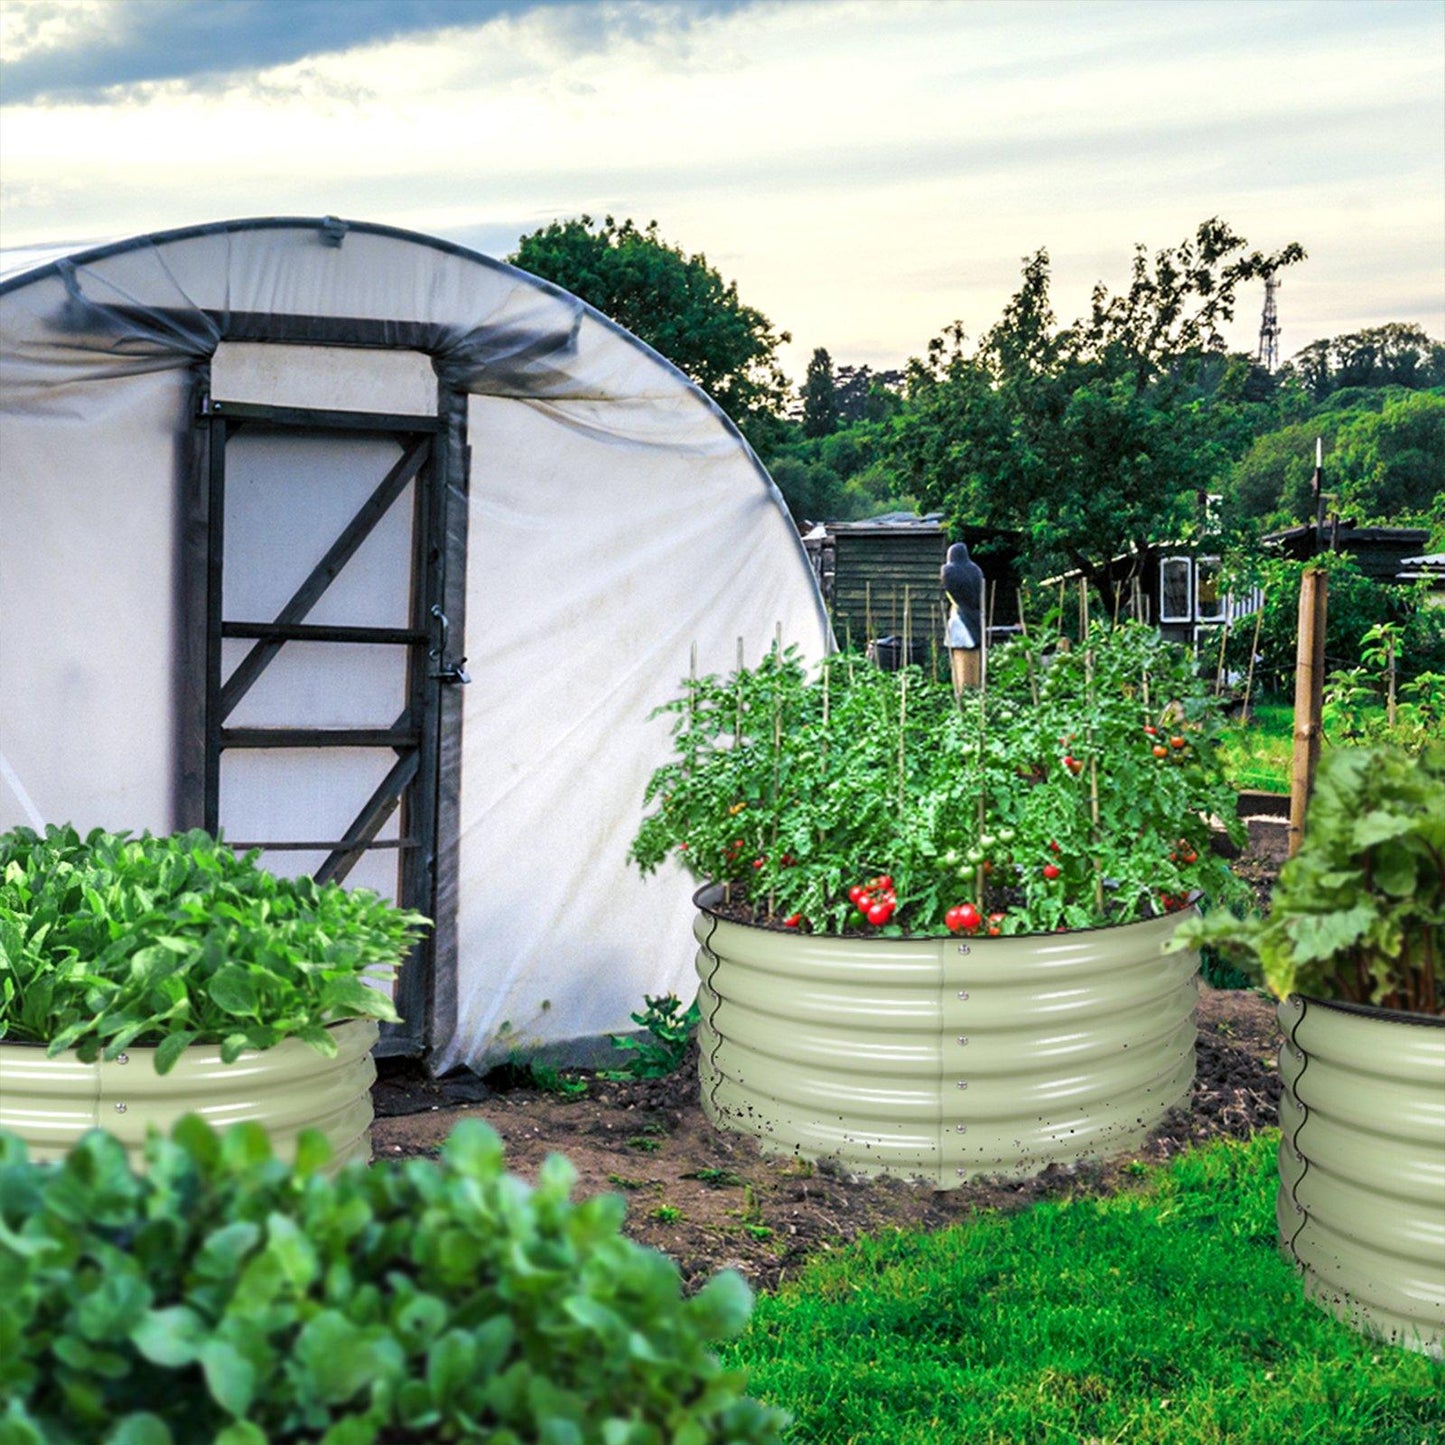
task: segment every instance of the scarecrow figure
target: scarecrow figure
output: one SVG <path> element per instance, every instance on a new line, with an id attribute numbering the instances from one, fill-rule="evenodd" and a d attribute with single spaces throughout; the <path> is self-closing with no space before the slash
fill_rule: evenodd
<path id="1" fill-rule="evenodd" d="M 951 602 L 946 632 L 954 690 L 957 695 L 966 687 L 980 687 L 982 683 L 983 612 L 984 578 L 980 567 L 970 560 L 967 545 L 960 542 L 950 546 L 941 574 L 942 585 Z"/>

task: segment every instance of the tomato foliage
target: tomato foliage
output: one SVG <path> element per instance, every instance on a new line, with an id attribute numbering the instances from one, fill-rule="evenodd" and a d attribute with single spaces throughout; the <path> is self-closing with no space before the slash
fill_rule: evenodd
<path id="1" fill-rule="evenodd" d="M 1083 645 L 1070 646 L 1052 630 L 1017 639 L 991 654 L 988 690 L 955 700 L 951 687 L 914 668 L 884 673 L 852 653 L 834 655 L 811 674 L 792 650 L 771 653 L 754 669 L 692 680 L 660 711 L 673 719 L 675 756 L 652 777 L 645 796 L 652 808 L 633 843 L 632 859 L 648 874 L 672 857 L 696 878 L 726 883 L 733 898 L 745 897 L 759 920 L 833 933 L 866 925 L 850 895 L 873 874 L 889 876 L 896 907 L 875 931 L 941 933 L 963 903 L 989 918 L 989 933 L 1019 934 L 1131 921 L 1177 908 L 1196 891 L 1225 896 L 1234 880 L 1209 844 L 1211 816 L 1235 830 L 1234 797 L 1216 758 L 1217 708 L 1183 653 L 1145 627 L 1129 622 L 1093 628 Z"/>

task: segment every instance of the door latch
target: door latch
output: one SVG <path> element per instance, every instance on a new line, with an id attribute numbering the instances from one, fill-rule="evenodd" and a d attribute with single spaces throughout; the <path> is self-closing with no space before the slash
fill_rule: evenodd
<path id="1" fill-rule="evenodd" d="M 439 647 L 431 651 L 429 655 L 439 661 L 439 670 L 429 675 L 434 679 L 449 685 L 468 685 L 472 680 L 465 667 L 466 658 L 462 657 L 454 663 L 446 663 L 445 656 L 449 625 L 448 619 L 439 604 L 433 604 L 429 614 L 439 621 L 441 634 Z"/>

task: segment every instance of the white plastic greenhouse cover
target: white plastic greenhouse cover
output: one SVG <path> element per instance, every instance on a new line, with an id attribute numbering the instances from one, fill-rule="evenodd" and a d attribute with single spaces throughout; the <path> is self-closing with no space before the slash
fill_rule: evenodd
<path id="1" fill-rule="evenodd" d="M 626 861 L 649 775 L 670 751 L 669 723 L 650 714 L 678 691 L 694 645 L 702 674 L 758 661 L 777 633 L 812 660 L 830 646 L 828 624 L 807 559 L 775 486 L 720 409 L 662 357 L 572 296 L 506 265 L 442 241 L 365 223 L 270 218 L 190 228 L 73 251 L 6 253 L 0 269 L 0 828 L 58 822 L 163 833 L 178 825 L 180 569 L 198 367 L 226 364 L 276 405 L 345 406 L 351 386 L 371 410 L 417 386 L 411 364 L 465 399 L 468 461 L 465 639 L 451 639 L 473 679 L 462 691 L 460 763 L 440 783 L 460 791 L 455 897 L 436 900 L 454 918 L 455 978 L 439 977 L 429 1029 L 434 1069 L 485 1065 L 521 1047 L 564 1046 L 626 1028 L 645 994 L 693 993 L 690 881 L 672 868 L 646 881 Z M 267 345 L 266 317 L 334 318 L 319 345 Z M 369 352 L 338 339 L 359 320 Z M 272 583 L 264 568 L 247 583 L 263 593 Z"/>

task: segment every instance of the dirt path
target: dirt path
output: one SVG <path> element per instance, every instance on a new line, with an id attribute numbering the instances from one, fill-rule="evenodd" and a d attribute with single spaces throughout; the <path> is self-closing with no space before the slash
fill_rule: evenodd
<path id="1" fill-rule="evenodd" d="M 405 1070 L 391 1069 L 377 1085 L 373 1145 L 377 1159 L 433 1154 L 459 1118 L 481 1117 L 497 1129 L 506 1143 L 509 1168 L 530 1178 L 548 1152 L 566 1154 L 578 1171 L 578 1195 L 620 1191 L 628 1200 L 627 1233 L 676 1258 L 686 1281 L 695 1285 L 722 1267 L 737 1267 L 757 1288 L 773 1289 L 809 1256 L 868 1232 L 944 1226 L 984 1207 L 1017 1208 L 1042 1198 L 1113 1191 L 1132 1182 L 1132 1161 L 1158 1162 L 1216 1136 L 1243 1138 L 1277 1122 L 1279 1038 L 1273 1001 L 1253 992 L 1202 988 L 1198 1015 L 1197 1070 L 1190 1110 L 1168 1117 L 1141 1148 L 1105 1163 L 1066 1168 L 1054 1165 L 1030 1181 L 968 1184 L 947 1191 L 891 1179 L 851 1182 L 829 1167 L 762 1154 L 752 1138 L 715 1131 L 701 1111 L 695 1056 L 675 1077 L 656 1081 L 614 1082 L 587 1076 L 587 1094 L 573 1100 L 527 1088 L 494 1093 L 473 1103 L 457 1102 L 456 1089 Z M 1251 826 L 1251 846 L 1236 868 L 1258 888 L 1267 888 L 1282 854 L 1283 829 Z"/>

